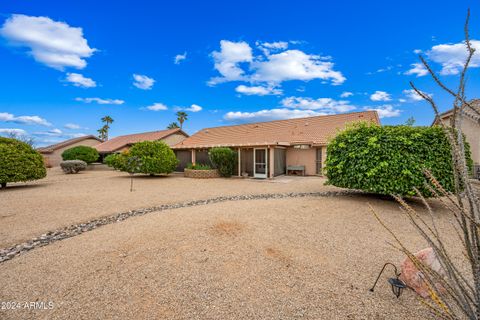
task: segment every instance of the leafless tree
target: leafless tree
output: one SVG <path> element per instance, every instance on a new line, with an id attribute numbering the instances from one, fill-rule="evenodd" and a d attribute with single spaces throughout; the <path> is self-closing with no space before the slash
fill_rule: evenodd
<path id="1" fill-rule="evenodd" d="M 453 113 L 450 125 L 440 122 L 450 142 L 455 186 L 455 193 L 448 193 L 429 171 L 425 169 L 426 185 L 452 216 L 454 221 L 452 227 L 457 234 L 463 250 L 465 261 L 461 261 L 454 259 L 451 250 L 447 248 L 443 240 L 445 235 L 437 227 L 437 216 L 424 197 L 417 191 L 418 195 L 427 209 L 429 216 L 422 215 L 399 196 L 393 195 L 400 204 L 403 212 L 419 233 L 434 251 L 445 273 L 440 274 L 418 260 L 399 238 L 394 230 L 384 223 L 373 207 L 371 209 L 377 219 L 387 229 L 398 245 L 399 249 L 406 255 L 423 274 L 425 282 L 429 290 L 430 299 L 421 300 L 435 315 L 439 319 L 480 319 L 480 205 L 478 197 L 470 179 L 470 175 L 465 156 L 465 148 L 462 130 L 462 121 L 465 110 L 478 113 L 477 109 L 467 99 L 465 93 L 466 76 L 475 50 L 472 46 L 469 35 L 469 26 L 470 10 L 468 13 L 464 29 L 465 37 L 465 47 L 467 55 L 459 80 L 458 87 L 454 89 L 447 87 L 432 69 L 424 57 L 420 56 L 421 61 L 432 77 L 436 84 L 453 98 Z M 413 90 L 429 103 L 433 109 L 436 117 L 440 119 L 438 106 L 434 99 L 417 88 L 414 84 L 410 83 Z M 463 266 L 465 262 L 469 267 L 466 271 Z M 436 284 L 441 284 L 443 291 Z"/>
<path id="2" fill-rule="evenodd" d="M 10 132 L 6 134 L 7 139 L 8 138 L 15 139 L 25 143 L 31 146 L 32 147 L 34 147 L 36 143 L 35 139 L 33 137 L 20 134 L 16 132 Z"/>

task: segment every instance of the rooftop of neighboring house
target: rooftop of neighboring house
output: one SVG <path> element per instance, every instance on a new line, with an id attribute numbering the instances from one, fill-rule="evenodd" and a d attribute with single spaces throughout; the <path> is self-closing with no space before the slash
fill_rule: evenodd
<path id="1" fill-rule="evenodd" d="M 179 128 L 173 128 L 175 129 L 170 129 L 150 132 L 140 133 L 118 136 L 95 146 L 98 152 L 102 153 L 106 153 L 115 152 L 124 148 L 132 145 L 135 143 L 143 141 L 154 141 L 164 139 L 174 134 L 178 133 L 188 137 L 186 133 Z"/>
<path id="2" fill-rule="evenodd" d="M 237 125 L 208 128 L 203 129 L 174 146 L 173 149 L 206 148 L 221 146 L 232 146 L 279 145 L 287 146 L 298 144 L 326 145 L 329 139 L 333 137 L 340 130 L 344 128 L 349 123 L 361 121 L 373 122 L 380 125 L 380 120 L 376 111 L 359 112 L 331 115 L 316 116 L 312 117 L 243 124 Z"/>
<path id="3" fill-rule="evenodd" d="M 50 145 L 45 147 L 41 147 L 36 150 L 40 152 L 44 154 L 54 152 L 54 151 L 68 146 L 88 139 L 94 139 L 98 141 L 99 143 L 103 142 L 99 138 L 93 135 L 86 135 L 84 136 L 78 137 L 63 141 L 56 144 Z"/>
<path id="4" fill-rule="evenodd" d="M 469 102 L 469 105 L 466 105 L 463 111 L 464 115 L 474 120 L 479 121 L 480 121 L 480 99 L 474 99 Z M 453 113 L 453 109 L 451 109 L 447 111 L 440 114 L 439 113 L 439 118 L 442 119 L 446 119 L 450 117 Z M 434 125 L 438 123 L 438 118 L 436 118 L 433 123 L 432 125 Z"/>

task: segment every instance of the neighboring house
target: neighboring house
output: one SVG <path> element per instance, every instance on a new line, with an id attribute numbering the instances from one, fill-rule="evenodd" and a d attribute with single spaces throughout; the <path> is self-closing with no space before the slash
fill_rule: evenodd
<path id="1" fill-rule="evenodd" d="M 67 149 L 77 146 L 88 146 L 93 147 L 103 142 L 98 138 L 92 135 L 87 135 L 80 137 L 71 139 L 63 141 L 59 143 L 45 147 L 38 148 L 37 150 L 43 155 L 45 164 L 48 167 L 52 167 L 59 166 L 62 159 L 61 154 Z"/>
<path id="2" fill-rule="evenodd" d="M 174 128 L 176 129 L 171 129 L 158 131 L 141 133 L 119 136 L 111 139 L 95 146 L 98 152 L 103 156 L 114 153 L 119 153 L 127 150 L 134 144 L 138 142 L 147 141 L 155 141 L 159 140 L 164 141 L 167 145 L 172 146 L 179 143 L 189 136 L 179 128 Z"/>
<path id="3" fill-rule="evenodd" d="M 474 171 L 475 176 L 479 179 L 480 161 L 480 99 L 476 99 L 469 102 L 472 108 L 465 106 L 462 119 L 462 130 L 466 137 L 466 139 L 470 145 L 472 157 L 475 166 Z M 434 121 L 433 125 L 438 125 L 440 121 L 449 126 L 451 125 L 451 122 L 453 113 L 453 109 L 445 112 L 439 115 Z"/>
<path id="4" fill-rule="evenodd" d="M 349 122 L 366 121 L 381 124 L 375 111 L 362 112 L 321 116 L 227 126 L 203 129 L 173 147 L 181 163 L 177 169 L 182 170 L 188 163 L 209 164 L 208 149 L 214 147 L 230 147 L 238 152 L 238 161 L 235 171 L 238 176 L 248 175 L 260 178 L 270 178 L 284 174 L 290 169 L 299 173 L 304 169 L 305 175 L 321 175 L 326 157 L 326 147 L 329 140 L 335 136 L 338 131 L 344 129 Z"/>

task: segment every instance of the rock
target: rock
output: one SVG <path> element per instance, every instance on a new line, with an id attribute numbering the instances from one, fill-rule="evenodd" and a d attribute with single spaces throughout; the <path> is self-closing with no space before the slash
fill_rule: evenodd
<path id="1" fill-rule="evenodd" d="M 428 286 L 424 279 L 423 273 L 417 269 L 412 261 L 408 257 L 401 263 L 401 273 L 400 278 L 405 284 L 411 288 L 418 294 L 422 297 L 425 298 L 429 297 Z M 420 262 L 429 267 L 441 275 L 444 275 L 445 273 L 433 249 L 429 247 L 418 252 L 414 254 Z M 445 290 L 441 285 L 437 282 L 436 287 L 441 292 Z"/>

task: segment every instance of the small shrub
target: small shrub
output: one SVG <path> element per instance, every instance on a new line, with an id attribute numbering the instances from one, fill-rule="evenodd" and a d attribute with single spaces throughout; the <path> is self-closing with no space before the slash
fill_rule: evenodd
<path id="1" fill-rule="evenodd" d="M 154 175 L 155 174 L 167 174 L 174 171 L 178 163 L 178 161 L 172 149 L 162 141 L 144 141 L 134 144 L 130 149 L 127 157 L 138 157 L 140 165 L 134 173 L 142 173 Z M 125 167 L 119 170 L 125 171 L 129 170 Z"/>
<path id="2" fill-rule="evenodd" d="M 60 166 L 65 173 L 68 174 L 73 174 L 86 169 L 87 165 L 87 163 L 81 160 L 68 160 L 60 162 Z"/>
<path id="3" fill-rule="evenodd" d="M 327 148 L 326 171 L 329 184 L 340 187 L 363 190 L 369 192 L 387 195 L 391 194 L 412 196 L 416 194 L 415 187 L 425 196 L 432 196 L 424 185 L 425 181 L 423 170 L 428 169 L 447 191 L 454 192 L 454 179 L 449 140 L 441 127 L 384 126 L 370 125 L 363 123 L 354 126 L 340 133 L 330 143 Z M 472 164 L 469 145 L 465 143 L 468 166 Z"/>
<path id="4" fill-rule="evenodd" d="M 34 180 L 44 178 L 46 175 L 46 169 L 42 155 L 35 150 L 28 144 L 15 139 L 5 138 L 0 137 L 0 186 L 5 188 L 7 183 L 12 182 L 17 182 Z"/>
<path id="5" fill-rule="evenodd" d="M 229 148 L 225 147 L 218 147 L 210 149 L 209 153 L 209 157 L 214 167 L 218 169 L 221 176 L 226 177 L 230 177 L 234 172 L 235 165 L 237 157 L 237 153 L 233 150 Z"/>
<path id="6" fill-rule="evenodd" d="M 211 166 L 210 166 L 206 164 L 191 164 L 191 163 L 187 165 L 187 169 L 198 170 L 210 170 L 212 169 Z"/>
<path id="7" fill-rule="evenodd" d="M 64 151 L 61 156 L 64 161 L 69 160 L 81 160 L 87 163 L 88 164 L 92 163 L 98 160 L 99 156 L 97 150 L 91 147 L 87 146 L 77 146 L 72 148 L 71 148 Z"/>
<path id="8" fill-rule="evenodd" d="M 111 154 L 105 157 L 104 162 L 106 165 L 120 171 L 129 171 L 127 170 L 127 166 L 128 152 L 126 151 L 120 154 Z"/>

